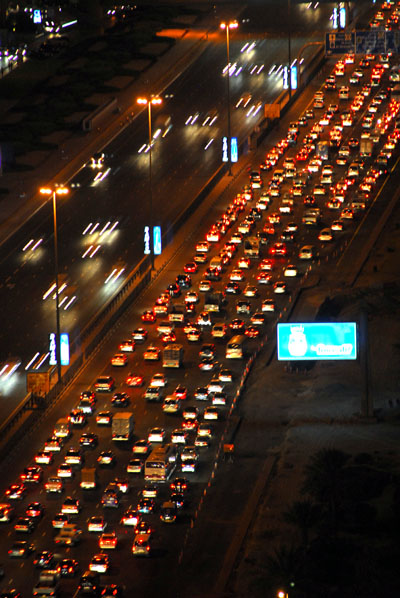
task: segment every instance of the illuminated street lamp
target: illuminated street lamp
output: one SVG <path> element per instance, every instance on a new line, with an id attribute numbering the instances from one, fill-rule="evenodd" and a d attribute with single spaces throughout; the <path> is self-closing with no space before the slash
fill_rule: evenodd
<path id="1" fill-rule="evenodd" d="M 277 598 L 288 598 L 288 594 L 286 592 L 282 591 L 278 591 Z"/>
<path id="2" fill-rule="evenodd" d="M 61 363 L 60 340 L 60 324 L 59 301 L 58 267 L 58 246 L 57 223 L 57 216 L 56 203 L 57 195 L 65 195 L 69 193 L 69 189 L 64 186 L 59 186 L 55 185 L 53 188 L 47 187 L 40 188 L 40 193 L 48 196 L 52 195 L 53 205 L 53 216 L 54 238 L 54 250 L 55 272 L 55 290 L 56 312 L 56 352 L 57 370 L 58 382 L 61 382 Z"/>
<path id="3" fill-rule="evenodd" d="M 229 22 L 221 22 L 220 26 L 221 29 L 226 31 L 227 64 L 227 115 L 228 117 L 227 122 L 228 154 L 228 171 L 229 175 L 232 175 L 231 166 L 232 168 L 231 157 L 231 126 L 230 103 L 230 33 L 229 33 L 231 29 L 238 29 L 238 21 L 231 21 Z"/>
<path id="4" fill-rule="evenodd" d="M 150 212 L 150 231 L 154 230 L 153 229 L 153 208 L 152 185 L 152 122 L 151 109 L 152 105 L 162 105 L 162 99 L 157 96 L 148 98 L 144 97 L 139 97 L 136 102 L 141 105 L 147 105 L 148 109 L 148 125 L 149 147 L 149 190 Z M 154 252 L 153 243 L 151 239 L 150 244 L 151 270 L 155 269 L 154 268 Z"/>

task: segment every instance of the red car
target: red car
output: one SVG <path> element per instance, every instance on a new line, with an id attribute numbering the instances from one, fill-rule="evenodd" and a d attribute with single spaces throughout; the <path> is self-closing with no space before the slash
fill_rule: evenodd
<path id="1" fill-rule="evenodd" d="M 287 250 L 286 245 L 283 243 L 275 243 L 274 245 L 270 247 L 269 251 L 270 255 L 282 256 L 286 256 Z"/>
<path id="2" fill-rule="evenodd" d="M 245 329 L 244 334 L 250 338 L 257 338 L 260 334 L 260 329 L 255 326 L 249 326 Z"/>
<path id="3" fill-rule="evenodd" d="M 141 318 L 143 322 L 152 323 L 154 323 L 156 320 L 156 316 L 153 310 L 145 310 L 142 314 Z"/>
<path id="4" fill-rule="evenodd" d="M 127 378 L 126 380 L 126 384 L 131 387 L 139 387 L 143 386 L 144 381 L 142 376 L 131 373 L 130 373 Z"/>
<path id="5" fill-rule="evenodd" d="M 198 269 L 197 263 L 193 262 L 189 262 L 185 264 L 183 269 L 185 273 L 196 273 Z"/>

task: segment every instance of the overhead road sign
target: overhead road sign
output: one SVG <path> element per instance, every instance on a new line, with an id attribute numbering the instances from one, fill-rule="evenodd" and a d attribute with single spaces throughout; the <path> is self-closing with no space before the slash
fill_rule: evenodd
<path id="1" fill-rule="evenodd" d="M 386 31 L 383 29 L 377 29 L 373 30 L 361 30 L 350 32 L 335 32 L 326 34 L 326 54 L 330 55 L 335 54 L 355 53 L 356 54 L 374 54 L 399 53 L 400 49 L 400 31 Z"/>
<path id="2" fill-rule="evenodd" d="M 353 360 L 357 358 L 357 325 L 353 322 L 331 322 L 327 323 L 281 323 L 277 325 L 277 334 L 278 360 L 288 360 L 292 361 L 309 360 Z"/>

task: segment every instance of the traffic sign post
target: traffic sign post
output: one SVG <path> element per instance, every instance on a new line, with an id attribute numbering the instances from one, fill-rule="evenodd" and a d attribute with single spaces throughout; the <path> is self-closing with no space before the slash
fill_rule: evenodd
<path id="1" fill-rule="evenodd" d="M 400 31 L 386 31 L 381 29 L 363 31 L 363 30 L 348 32 L 335 32 L 326 34 L 326 55 L 351 53 L 360 54 L 376 54 L 399 53 L 400 49 Z"/>

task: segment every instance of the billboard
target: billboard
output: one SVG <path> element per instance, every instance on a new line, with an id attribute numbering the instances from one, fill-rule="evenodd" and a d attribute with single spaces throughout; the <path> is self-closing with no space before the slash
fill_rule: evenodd
<path id="1" fill-rule="evenodd" d="M 353 322 L 330 322 L 328 323 L 278 323 L 277 328 L 277 344 L 278 360 L 353 360 L 357 358 L 357 325 Z"/>

